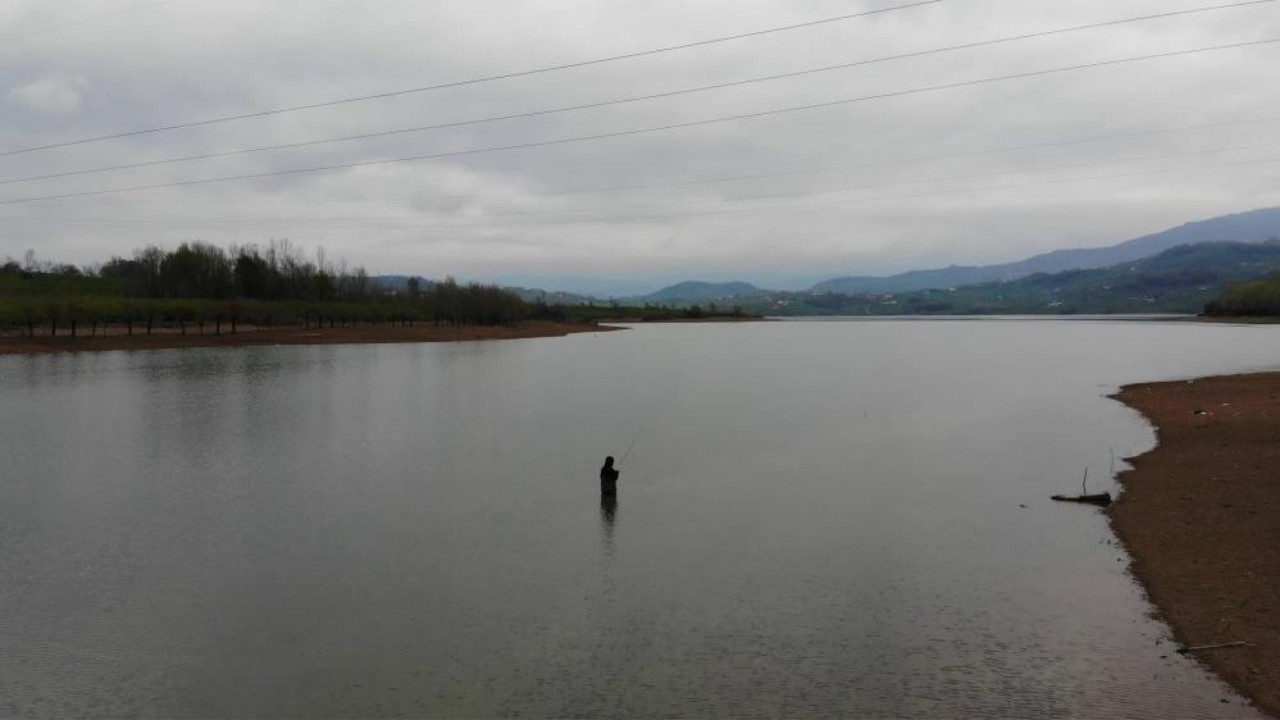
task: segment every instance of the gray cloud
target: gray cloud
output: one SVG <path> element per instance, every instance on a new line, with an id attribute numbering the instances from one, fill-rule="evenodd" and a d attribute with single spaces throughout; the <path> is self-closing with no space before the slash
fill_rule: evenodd
<path id="1" fill-rule="evenodd" d="M 7 98 L 23 110 L 33 114 L 62 114 L 75 112 L 81 109 L 83 98 L 83 92 L 88 83 L 82 76 L 46 76 L 12 89 L 7 94 Z"/>
<path id="2" fill-rule="evenodd" d="M 440 159 L 52 201 L 0 205 L 0 255 L 19 256 L 28 246 L 53 259 L 86 264 L 152 242 L 168 246 L 193 237 L 226 244 L 282 237 L 380 271 L 471 277 L 586 276 L 620 278 L 738 277 L 761 282 L 1014 259 L 1057 247 L 1103 245 L 1196 218 L 1272 205 L 1280 173 L 1280 140 L 1275 131 L 1280 102 L 1271 89 L 1280 44 L 1130 63 L 633 136 Z M 889 2 L 703 2 L 654 4 L 637 0 L 505 3 L 318 0 L 272 2 L 184 0 L 42 33 L 0 51 L 0 150 L 579 61 L 886 6 Z M 503 81 L 0 158 L 0 179 L 489 117 L 655 93 L 1076 25 L 1215 4 L 1177 0 L 1048 1 L 946 0 L 935 5 L 682 51 Z M 1269 4 L 1142 22 L 661 99 L 525 119 L 0 186 L 0 196 L 31 197 L 421 155 L 607 133 L 1184 49 L 1280 37 L 1280 11 Z M 4 22 L 16 34 L 120 9 L 122 1 L 24 2 L 6 3 Z M 984 151 L 1124 134 L 1128 137 L 1001 152 Z M 669 183 L 765 174 L 776 176 L 703 184 Z M 562 192 L 646 184 L 663 186 L 596 192 Z M 1153 133 L 1233 121 L 1235 125 Z"/>

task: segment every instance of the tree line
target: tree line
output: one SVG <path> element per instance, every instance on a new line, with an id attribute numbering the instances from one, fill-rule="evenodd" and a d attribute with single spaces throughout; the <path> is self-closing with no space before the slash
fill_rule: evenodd
<path id="1" fill-rule="evenodd" d="M 204 242 L 187 242 L 170 251 L 152 245 L 136 250 L 129 258 L 115 257 L 94 268 L 38 261 L 30 250 L 21 262 L 8 257 L 0 265 L 0 329 L 25 335 L 96 334 L 101 325 L 119 326 L 129 334 L 154 331 L 159 327 L 198 332 L 235 332 L 243 326 L 301 325 L 305 327 L 429 323 L 456 325 L 503 325 L 556 314 L 552 308 L 530 306 L 514 293 L 493 285 L 461 284 L 451 278 L 436 283 L 413 278 L 401 288 L 377 284 L 363 268 L 348 269 L 345 262 L 329 265 L 322 250 L 311 259 L 289 241 L 275 240 L 263 246 L 245 245 L 226 249 Z"/>
<path id="2" fill-rule="evenodd" d="M 1280 316 L 1280 275 L 1275 275 L 1265 279 L 1238 284 L 1228 288 L 1220 296 L 1205 305 L 1204 314 L 1210 316 L 1234 316 L 1241 317 Z"/>
<path id="3" fill-rule="evenodd" d="M 135 251 L 131 258 L 114 257 L 98 269 L 99 276 L 120 279 L 125 293 L 135 297 L 224 299 L 333 301 L 360 302 L 368 300 L 373 289 L 364 268 L 349 270 L 343 262 L 335 269 L 326 263 L 323 251 L 319 251 L 313 262 L 287 240 L 272 240 L 264 248 L 257 245 L 233 246 L 228 250 L 203 242 L 184 243 L 171 252 L 152 245 Z"/>

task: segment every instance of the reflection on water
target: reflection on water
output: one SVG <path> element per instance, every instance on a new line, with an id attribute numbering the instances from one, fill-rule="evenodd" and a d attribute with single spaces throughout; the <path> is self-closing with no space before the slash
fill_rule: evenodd
<path id="1" fill-rule="evenodd" d="M 616 493 L 606 494 L 602 493 L 600 501 L 601 519 L 604 541 L 604 545 L 609 554 L 612 555 L 614 544 L 614 534 L 617 515 L 618 501 Z"/>
<path id="2" fill-rule="evenodd" d="M 1090 490 L 1112 490 L 1097 470 L 1150 446 L 1153 434 L 1134 413 L 1102 396 L 1122 382 L 1267 368 L 1280 354 L 1280 328 L 1008 321 L 788 323 L 639 327 L 626 332 L 495 343 L 269 348 L 0 358 L 0 716 L 344 717 L 349 716 L 1248 716 L 1249 710 L 1172 646 L 1132 581 L 1098 511 L 1049 502 L 1049 494 L 1074 491 L 1087 465 Z M 594 500 L 600 448 L 626 450 L 626 522 L 616 496 Z"/>

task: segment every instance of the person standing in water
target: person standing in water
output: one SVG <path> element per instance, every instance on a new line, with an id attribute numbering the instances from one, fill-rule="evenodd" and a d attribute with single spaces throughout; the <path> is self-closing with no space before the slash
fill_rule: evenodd
<path id="1" fill-rule="evenodd" d="M 620 473 L 614 466 L 614 460 L 613 456 L 607 456 L 605 462 L 600 471 L 601 495 L 612 496 L 617 494 L 617 481 Z"/>

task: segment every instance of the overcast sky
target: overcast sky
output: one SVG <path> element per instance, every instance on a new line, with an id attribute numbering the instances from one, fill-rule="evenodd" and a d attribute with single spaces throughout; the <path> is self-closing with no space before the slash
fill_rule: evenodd
<path id="1" fill-rule="evenodd" d="M 773 287 L 804 285 L 825 277 L 1016 260 L 1054 248 L 1102 246 L 1195 219 L 1280 204 L 1279 42 L 905 94 L 906 90 L 1280 37 L 1280 1 L 1253 5 L 1071 32 L 643 101 L 366 139 L 0 184 L 0 200 L 43 197 L 455 152 L 639 130 L 632 135 L 333 170 L 0 204 L 0 256 L 20 257 L 30 247 L 46 259 L 87 265 L 150 243 L 169 248 L 192 238 L 227 246 L 283 238 L 373 271 L 496 280 L 622 292 L 682 279 L 742 279 Z M 0 0 L 0 152 L 222 117 L 506 74 L 737 35 L 920 0 L 535 0 L 524 2 L 457 0 L 169 0 Z M 1126 18 L 1225 4 L 1232 0 L 942 0 L 880 14 L 546 73 L 0 157 L 0 180 L 473 120 L 630 98 Z M 881 94 L 890 97 L 666 130 L 652 128 Z M 568 277 L 618 281 L 600 288 Z"/>

